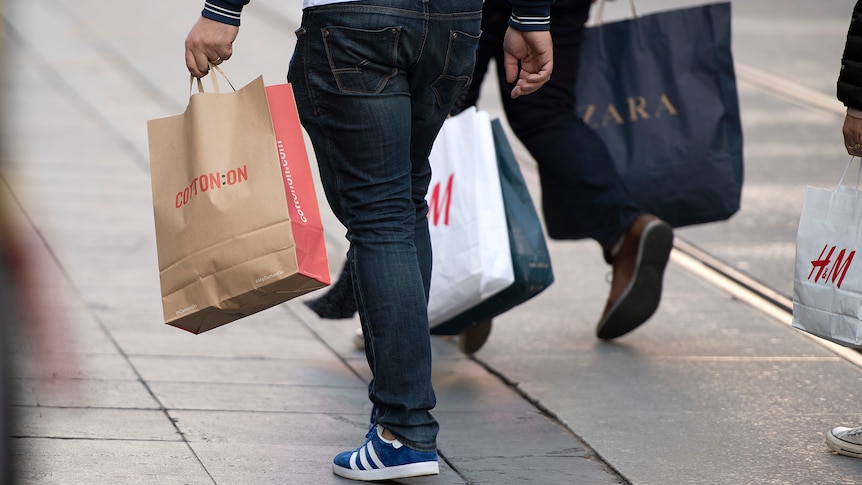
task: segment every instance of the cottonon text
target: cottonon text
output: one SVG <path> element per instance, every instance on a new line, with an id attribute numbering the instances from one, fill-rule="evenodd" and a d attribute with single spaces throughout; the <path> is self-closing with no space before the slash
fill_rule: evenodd
<path id="1" fill-rule="evenodd" d="M 277 144 L 279 156 L 282 168 L 283 178 L 285 187 L 286 195 L 291 203 L 292 202 L 294 208 L 297 216 L 303 223 L 307 223 L 308 221 L 302 208 L 300 200 L 295 188 L 293 178 L 289 167 L 289 163 L 285 149 L 284 144 L 281 140 L 277 140 Z"/>
<path id="2" fill-rule="evenodd" d="M 209 190 L 216 190 L 227 186 L 231 186 L 248 180 L 248 174 L 247 165 L 242 165 L 244 166 L 222 172 L 213 172 L 202 174 L 194 178 L 189 186 L 178 192 L 175 197 L 175 207 L 179 209 L 190 202 L 194 197 Z"/>

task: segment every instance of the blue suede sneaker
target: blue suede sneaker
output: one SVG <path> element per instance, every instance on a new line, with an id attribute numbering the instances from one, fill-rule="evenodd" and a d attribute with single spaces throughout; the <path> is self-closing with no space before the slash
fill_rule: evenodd
<path id="1" fill-rule="evenodd" d="M 355 450 L 341 453 L 334 458 L 332 468 L 336 475 L 353 480 L 368 481 L 388 480 L 428 475 L 435 475 L 439 473 L 438 456 L 436 451 L 424 452 L 414 450 L 409 448 L 397 440 L 388 441 L 381 436 L 382 427 L 378 425 L 375 429 L 368 433 L 368 439 L 365 444 Z"/>

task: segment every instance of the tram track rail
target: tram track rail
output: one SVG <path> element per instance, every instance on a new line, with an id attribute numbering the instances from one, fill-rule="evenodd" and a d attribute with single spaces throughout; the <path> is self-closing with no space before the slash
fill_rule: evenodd
<path id="1" fill-rule="evenodd" d="M 676 238 L 671 256 L 672 262 L 707 281 L 708 283 L 725 291 L 735 298 L 746 303 L 788 326 L 792 326 L 792 300 L 778 293 L 686 241 Z M 841 346 L 807 333 L 798 331 L 840 357 L 859 367 L 862 367 L 862 353 L 854 349 Z"/>
<path id="2" fill-rule="evenodd" d="M 676 237 L 671 258 L 673 262 L 729 293 L 734 297 L 762 311 L 782 323 L 792 327 L 793 300 L 779 293 L 687 241 Z M 737 62 L 735 68 L 738 82 L 760 90 L 766 93 L 802 107 L 826 114 L 843 118 L 845 114 L 845 108 L 834 96 L 830 96 L 746 64 Z M 804 332 L 799 332 L 841 357 L 857 366 L 862 368 L 862 353 L 854 349 L 847 348 Z"/>

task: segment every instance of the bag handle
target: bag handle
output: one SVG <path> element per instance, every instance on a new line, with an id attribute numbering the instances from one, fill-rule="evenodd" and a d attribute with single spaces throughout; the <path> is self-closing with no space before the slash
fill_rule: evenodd
<path id="1" fill-rule="evenodd" d="M 852 164 L 856 157 L 855 156 L 851 156 L 850 160 L 844 170 L 840 178 L 837 186 L 836 191 L 841 187 L 848 172 Z M 857 177 L 856 186 L 857 195 L 858 197 L 858 192 L 860 181 L 860 177 L 862 177 L 862 161 L 860 161 L 859 170 L 857 173 Z"/>
<path id="2" fill-rule="evenodd" d="M 216 72 L 220 74 L 226 81 L 233 91 L 236 91 L 236 89 L 220 67 L 214 64 L 209 63 L 213 89 L 213 93 L 220 93 Z M 190 74 L 190 96 L 193 94 L 192 91 L 195 81 L 197 82 L 198 92 L 200 93 L 205 92 L 201 78 L 197 78 Z"/>
<path id="3" fill-rule="evenodd" d="M 604 6 L 607 0 L 599 0 L 598 10 L 596 20 L 597 25 L 601 25 L 602 23 L 603 12 Z M 633 19 L 638 17 L 635 7 L 634 0 L 629 0 L 630 5 Z"/>
<path id="4" fill-rule="evenodd" d="M 595 27 L 600 27 L 603 23 L 603 11 L 606 1 L 614 1 L 612 0 L 598 0 L 598 11 L 595 19 L 591 22 L 590 26 Z M 634 4 L 634 0 L 629 0 L 632 15 L 633 19 L 638 17 Z M 603 43 L 603 34 L 602 29 L 598 29 L 598 34 L 600 43 Z M 603 50 L 600 50 L 600 54 L 603 58 Z"/>

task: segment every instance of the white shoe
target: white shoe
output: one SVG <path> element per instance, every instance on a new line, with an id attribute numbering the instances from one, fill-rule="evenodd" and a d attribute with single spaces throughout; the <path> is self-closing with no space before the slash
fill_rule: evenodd
<path id="1" fill-rule="evenodd" d="M 843 455 L 862 458 L 862 426 L 854 428 L 836 427 L 826 433 L 826 442 L 828 447 L 835 452 Z"/>

